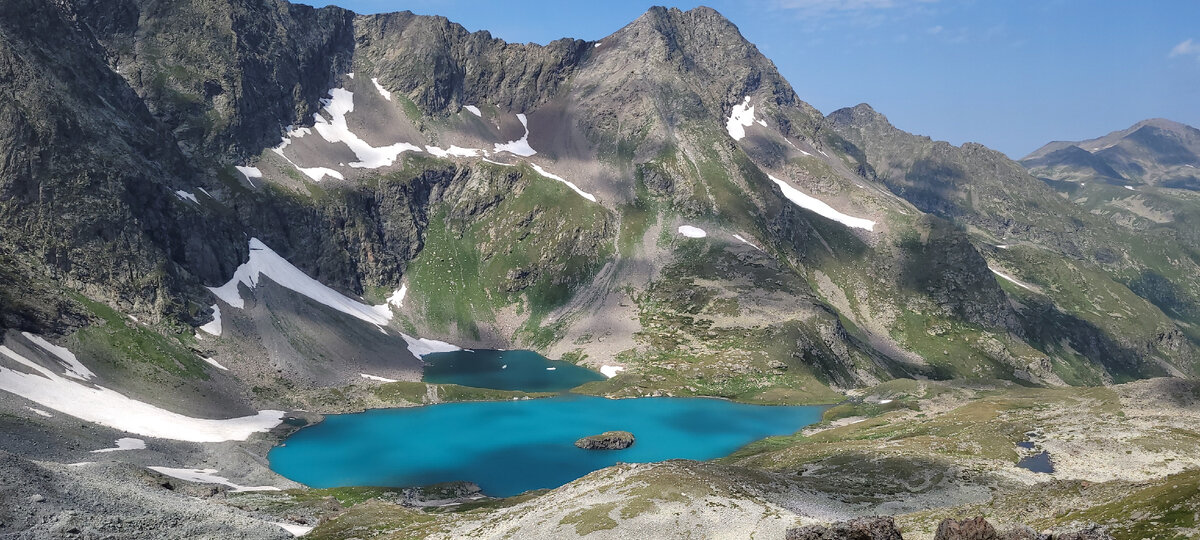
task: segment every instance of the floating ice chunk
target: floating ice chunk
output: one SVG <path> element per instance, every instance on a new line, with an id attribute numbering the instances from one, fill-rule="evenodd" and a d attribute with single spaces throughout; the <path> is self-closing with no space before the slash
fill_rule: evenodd
<path id="1" fill-rule="evenodd" d="M 186 191 L 181 190 L 177 190 L 175 193 L 177 197 L 181 200 L 189 200 L 194 203 L 199 204 L 197 199 L 194 194 Z"/>
<path id="2" fill-rule="evenodd" d="M 206 357 L 201 357 L 205 362 L 221 370 L 228 371 L 228 368 L 219 363 L 218 361 L 212 358 Z"/>
<path id="3" fill-rule="evenodd" d="M 391 320 L 392 314 L 388 304 L 370 306 L 349 298 L 308 276 L 256 238 L 252 238 L 249 243 L 250 255 L 248 261 L 237 268 L 232 279 L 222 286 L 208 289 L 219 298 L 238 310 L 245 307 L 238 288 L 240 284 L 254 289 L 264 274 L 280 286 L 290 289 L 328 307 L 372 324 L 385 325 Z"/>
<path id="4" fill-rule="evenodd" d="M 93 450 L 92 453 L 105 453 L 117 451 L 146 449 L 146 445 L 145 441 L 141 439 L 128 437 L 120 438 L 115 441 L 116 446 L 115 447 Z"/>
<path id="5" fill-rule="evenodd" d="M 726 125 L 727 131 L 732 138 L 739 140 L 745 137 L 745 127 L 749 127 L 754 121 L 754 107 L 749 105 L 751 97 L 746 96 L 744 102 L 733 107 L 729 118 Z"/>
<path id="6" fill-rule="evenodd" d="M 462 157 L 477 157 L 480 150 L 469 148 L 463 148 L 453 145 L 448 149 L 442 149 L 438 147 L 430 146 L 426 146 L 426 151 L 436 157 L 445 157 L 449 156 Z"/>
<path id="7" fill-rule="evenodd" d="M 605 365 L 600 368 L 600 372 L 604 375 L 609 378 L 613 378 L 620 372 L 625 370 L 624 367 L 608 365 Z"/>
<path id="8" fill-rule="evenodd" d="M 407 284 L 402 283 L 399 289 L 393 292 L 393 294 L 387 298 L 387 303 L 397 308 L 403 308 L 403 301 L 407 291 Z"/>
<path id="9" fill-rule="evenodd" d="M 345 116 L 354 109 L 352 92 L 339 88 L 330 90 L 330 98 L 323 101 L 325 110 L 332 118 L 327 120 L 319 114 L 314 114 L 314 128 L 327 142 L 344 144 L 354 152 L 359 161 L 348 163 L 351 168 L 376 168 L 392 165 L 399 154 L 408 151 L 420 151 L 420 147 L 407 143 L 397 143 L 389 146 L 377 148 L 372 146 L 360 138 L 348 128 Z"/>
<path id="10" fill-rule="evenodd" d="M 464 108 L 465 109 L 478 117 L 482 117 L 481 110 L 477 106 L 471 105 L 465 105 Z"/>
<path id="11" fill-rule="evenodd" d="M 46 340 L 40 336 L 26 332 L 22 332 L 23 336 L 44 350 L 50 353 L 61 361 L 66 369 L 64 374 L 68 377 L 80 380 L 90 380 L 94 378 L 95 374 L 82 364 L 72 352 L 66 348 L 55 345 Z"/>
<path id="12" fill-rule="evenodd" d="M 261 411 L 255 415 L 221 420 L 195 418 L 168 411 L 146 403 L 132 399 L 116 391 L 93 384 L 85 384 L 61 376 L 5 346 L 0 344 L 0 354 L 21 365 L 22 371 L 0 367 L 0 390 L 15 394 L 43 406 L 80 419 L 142 436 L 197 442 L 216 442 L 232 440 L 244 440 L 252 434 L 267 431 L 279 424 L 285 413 L 275 410 Z"/>
<path id="13" fill-rule="evenodd" d="M 531 164 L 531 167 L 539 174 L 547 178 L 558 181 L 566 185 L 582 197 L 592 202 L 596 202 L 597 200 L 595 196 L 582 190 L 573 183 L 546 171 L 537 164 Z"/>
<path id="14" fill-rule="evenodd" d="M 544 368 L 548 371 L 554 371 L 558 368 L 554 367 L 546 367 L 548 368 Z"/>
<path id="15" fill-rule="evenodd" d="M 702 229 L 688 225 L 683 225 L 678 227 L 678 233 L 689 238 L 703 238 L 707 236 L 707 232 Z"/>
<path id="16" fill-rule="evenodd" d="M 210 307 L 213 309 L 213 320 L 199 327 L 199 329 L 213 336 L 221 336 L 222 332 L 221 314 L 220 309 L 218 304 L 214 304 Z"/>
<path id="17" fill-rule="evenodd" d="M 148 468 L 167 476 L 187 481 L 202 483 L 212 483 L 224 485 L 231 487 L 233 492 L 260 491 L 280 491 L 279 488 L 271 486 L 242 486 L 229 481 L 227 478 L 216 475 L 218 469 L 197 469 L 175 468 L 156 466 L 150 466 Z"/>
<path id="18" fill-rule="evenodd" d="M 398 382 L 397 380 L 363 373 L 360 373 L 360 376 L 365 379 L 378 382 L 387 383 Z"/>
<path id="19" fill-rule="evenodd" d="M 374 85 L 382 97 L 391 102 L 391 92 L 387 90 L 379 83 L 378 78 L 372 78 L 371 80 Z"/>
<path id="20" fill-rule="evenodd" d="M 529 131 L 527 122 L 527 118 L 525 114 L 517 114 L 516 116 L 523 126 L 525 131 L 521 139 L 504 143 L 496 143 L 494 146 L 494 152 L 508 152 L 520 156 L 527 157 L 536 154 L 536 150 L 532 149 L 528 142 Z"/>
<path id="21" fill-rule="evenodd" d="M 826 203 L 808 195 L 800 191 L 784 181 L 768 175 L 770 179 L 778 185 L 786 198 L 798 206 L 829 219 L 836 221 L 850 227 L 862 229 L 872 231 L 876 222 L 866 219 L 849 216 L 834 209 Z"/>

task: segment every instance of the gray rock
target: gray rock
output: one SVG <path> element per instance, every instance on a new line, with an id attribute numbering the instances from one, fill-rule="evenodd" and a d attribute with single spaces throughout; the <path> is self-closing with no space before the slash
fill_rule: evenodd
<path id="1" fill-rule="evenodd" d="M 579 439 L 574 443 L 576 447 L 589 450 L 618 450 L 627 448 L 634 444 L 635 438 L 632 433 L 625 431 L 610 431 L 596 435 L 588 436 Z"/>

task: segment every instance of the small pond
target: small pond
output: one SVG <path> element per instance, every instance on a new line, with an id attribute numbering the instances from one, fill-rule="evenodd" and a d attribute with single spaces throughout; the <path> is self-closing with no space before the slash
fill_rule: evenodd
<path id="1" fill-rule="evenodd" d="M 643 398 L 614 400 L 575 394 L 544 399 L 444 404 L 400 409 L 380 409 L 354 414 L 328 416 L 323 422 L 299 431 L 269 453 L 271 468 L 287 478 L 318 488 L 345 486 L 413 486 L 452 481 L 475 481 L 490 496 L 510 496 L 532 489 L 557 487 L 598 469 L 620 462 L 651 462 L 677 458 L 707 460 L 728 455 L 743 445 L 768 436 L 791 434 L 820 419 L 823 406 L 758 406 L 705 398 Z M 621 450 L 584 450 L 574 447 L 575 439 L 611 430 L 631 431 L 637 439 L 632 447 Z"/>
<path id="2" fill-rule="evenodd" d="M 425 363 L 423 380 L 430 383 L 453 384 L 472 387 L 531 392 L 554 392 L 566 390 L 588 382 L 607 379 L 603 374 L 560 360 L 550 360 L 534 352 L 526 350 L 464 350 L 451 352 L 430 354 L 423 358 Z"/>

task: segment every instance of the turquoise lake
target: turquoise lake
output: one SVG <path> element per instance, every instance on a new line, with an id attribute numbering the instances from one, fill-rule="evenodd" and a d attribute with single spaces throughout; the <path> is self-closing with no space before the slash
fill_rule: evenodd
<path id="1" fill-rule="evenodd" d="M 473 387 L 531 392 L 555 392 L 570 389 L 585 383 L 607 379 L 603 374 L 561 360 L 550 360 L 534 352 L 526 350 L 465 350 L 452 352 L 429 354 L 422 359 L 425 363 L 423 381 L 431 383 L 460 385 Z"/>
<path id="2" fill-rule="evenodd" d="M 588 396 L 564 395 L 552 398 L 508 401 L 456 403 L 398 409 L 378 409 L 356 414 L 330 415 L 322 422 L 297 432 L 269 453 L 271 468 L 285 477 L 312 487 L 371 486 L 408 487 L 452 481 L 475 481 L 487 495 L 506 497 L 533 489 L 557 487 L 599 469 L 620 462 L 651 462 L 677 458 L 705 460 L 726 456 L 747 443 L 769 436 L 791 434 L 820 419 L 823 406 L 756 406 L 703 398 L 642 398 L 613 400 Z M 634 433 L 637 442 L 625 450 L 581 450 L 572 445 L 577 438 L 610 430 L 625 430 Z"/>

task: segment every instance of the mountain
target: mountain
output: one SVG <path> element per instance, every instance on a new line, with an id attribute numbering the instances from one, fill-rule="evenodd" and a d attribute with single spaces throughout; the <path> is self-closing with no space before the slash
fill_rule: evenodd
<path id="1" fill-rule="evenodd" d="M 1164 119 L 1150 119 L 1139 122 L 1128 128 L 1094 139 L 1076 142 L 1057 141 L 1047 144 L 1020 160 L 1036 176 L 1078 183 L 1091 181 L 1117 185 L 1148 186 L 1194 190 L 1200 189 L 1200 129 Z"/>
<path id="2" fill-rule="evenodd" d="M 1130 228 L 1080 206 L 999 153 L 973 143 L 958 147 L 903 132 L 866 104 L 824 115 L 802 100 L 766 57 L 716 10 L 654 8 L 599 42 L 563 39 L 545 45 L 511 44 L 438 17 L 400 13 L 368 15 L 270 0 L 0 0 L 0 303 L 0 478 L 0 523 L 44 536 L 74 530 L 150 537 L 263 536 L 325 519 L 315 536 L 344 537 L 391 520 L 397 534 L 454 536 L 484 529 L 545 536 L 629 533 L 654 521 L 660 505 L 685 516 L 663 536 L 724 522 L 732 536 L 895 508 L 897 513 L 931 512 L 1019 492 L 1008 449 L 1031 429 L 1060 434 L 1125 414 L 1139 420 L 1121 437 L 1186 436 L 1188 382 L 1140 379 L 1195 376 L 1200 271 L 1180 229 Z M 297 428 L 330 413 L 465 400 L 530 398 L 538 395 L 421 382 L 424 355 L 461 348 L 525 348 L 612 374 L 575 391 L 608 397 L 707 396 L 764 404 L 836 404 L 814 432 L 755 444 L 722 462 L 618 466 L 548 492 L 480 502 L 463 485 L 419 490 L 307 489 L 270 472 L 265 452 Z M 1060 465 L 1119 491 L 1134 482 L 1165 481 L 1142 471 L 1087 470 L 1065 450 Z M 427 498 L 481 511 L 439 515 L 400 508 Z M 1146 394 L 1181 411 L 1162 419 L 1120 397 Z M 1057 422 L 1040 402 L 1099 410 Z M 146 448 L 92 454 L 132 435 Z M 1169 154 L 1163 135 L 1141 135 L 1142 147 Z M 879 493 L 857 500 L 864 475 L 871 470 Z M 1182 450 L 1163 471 L 1183 473 L 1192 456 Z M 285 488 L 286 492 L 242 494 L 238 486 Z M 619 501 L 594 497 L 607 490 L 624 493 Z"/>

